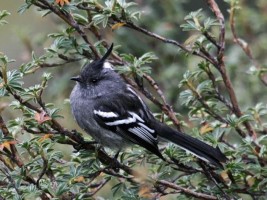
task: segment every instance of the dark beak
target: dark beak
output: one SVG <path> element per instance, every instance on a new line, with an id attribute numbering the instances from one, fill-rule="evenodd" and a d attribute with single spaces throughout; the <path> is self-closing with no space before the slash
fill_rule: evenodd
<path id="1" fill-rule="evenodd" d="M 75 82 L 80 82 L 81 84 L 82 80 L 80 76 L 75 76 L 77 77 L 73 77 L 69 80 L 77 81 Z"/>

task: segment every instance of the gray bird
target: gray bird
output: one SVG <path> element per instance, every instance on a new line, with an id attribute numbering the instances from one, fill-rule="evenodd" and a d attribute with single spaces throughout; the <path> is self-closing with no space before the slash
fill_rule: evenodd
<path id="1" fill-rule="evenodd" d="M 108 147 L 118 152 L 131 145 L 135 144 L 139 145 L 160 157 L 164 159 L 158 148 L 158 136 L 178 145 L 181 148 L 190 152 L 199 158 L 216 166 L 222 167 L 221 162 L 228 160 L 218 147 L 215 148 L 197 139 L 178 131 L 155 119 L 148 107 L 136 92 L 113 69 L 112 65 L 105 61 L 112 51 L 113 43 L 106 53 L 102 58 L 84 66 L 79 76 L 71 78 L 76 84 L 71 93 L 70 98 L 70 102 L 73 115 L 79 126 L 95 140 L 105 147 Z"/>

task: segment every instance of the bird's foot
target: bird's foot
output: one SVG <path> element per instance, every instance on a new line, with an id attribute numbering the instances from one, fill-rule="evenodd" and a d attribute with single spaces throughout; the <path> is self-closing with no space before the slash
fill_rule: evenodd
<path id="1" fill-rule="evenodd" d="M 74 153 L 78 152 L 82 149 L 83 149 L 84 146 L 89 145 L 94 145 L 99 143 L 95 141 L 84 141 L 80 144 L 76 144 L 74 147 L 75 149 Z"/>
<path id="2" fill-rule="evenodd" d="M 119 152 L 119 150 L 114 156 L 112 159 L 111 164 L 110 162 L 109 167 L 113 169 L 115 172 L 119 172 L 120 164 L 118 160 Z"/>

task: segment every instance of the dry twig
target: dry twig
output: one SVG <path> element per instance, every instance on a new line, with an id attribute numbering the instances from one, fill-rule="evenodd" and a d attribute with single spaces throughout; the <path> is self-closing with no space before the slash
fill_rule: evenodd
<path id="1" fill-rule="evenodd" d="M 231 2 L 230 15 L 230 26 L 233 37 L 233 41 L 241 47 L 241 48 L 250 60 L 253 65 L 259 70 L 262 68 L 253 55 L 253 54 L 249 46 L 249 44 L 238 36 L 235 26 L 235 16 L 236 10 L 234 1 Z M 267 75 L 265 74 L 260 73 L 259 78 L 260 76 L 260 79 L 265 86 L 267 86 Z"/>

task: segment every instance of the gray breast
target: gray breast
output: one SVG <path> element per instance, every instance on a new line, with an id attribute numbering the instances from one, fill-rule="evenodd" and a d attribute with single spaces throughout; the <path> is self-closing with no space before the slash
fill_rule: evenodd
<path id="1" fill-rule="evenodd" d="M 95 121 L 93 116 L 94 100 L 89 98 L 84 98 L 84 96 L 77 87 L 80 87 L 76 85 L 73 90 L 70 96 L 70 101 L 72 113 L 76 121 L 81 128 L 88 134 L 93 137 L 94 140 L 98 142 L 105 147 L 108 147 L 115 150 L 120 150 L 131 144 L 130 142 L 124 139 L 119 135 L 102 127 Z"/>

